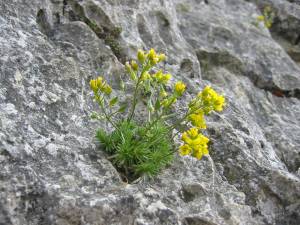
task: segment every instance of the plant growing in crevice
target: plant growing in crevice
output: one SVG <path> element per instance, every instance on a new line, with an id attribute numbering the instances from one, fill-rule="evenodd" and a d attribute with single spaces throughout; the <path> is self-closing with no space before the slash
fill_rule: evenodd
<path id="1" fill-rule="evenodd" d="M 90 81 L 90 86 L 93 91 L 93 99 L 99 104 L 100 112 L 91 114 L 93 118 L 107 121 L 113 128 L 113 132 L 108 132 L 103 129 L 98 129 L 96 137 L 100 142 L 104 151 L 108 154 L 110 159 L 114 165 L 127 181 L 131 181 L 139 177 L 152 177 L 158 174 L 162 169 L 172 162 L 175 154 L 174 138 L 181 131 L 182 127 L 192 127 L 180 135 L 183 143 L 179 148 L 179 152 L 181 156 L 189 155 L 198 159 L 208 154 L 208 145 L 209 139 L 202 134 L 201 130 L 206 128 L 205 117 L 213 111 L 222 111 L 225 101 L 224 97 L 216 92 L 209 86 L 205 87 L 195 98 L 185 104 L 186 106 L 184 113 L 179 119 L 174 110 L 176 102 L 181 100 L 186 90 L 186 85 L 181 81 L 177 81 L 171 89 L 167 88 L 172 77 L 170 73 L 165 73 L 157 67 L 167 57 L 163 54 L 157 54 L 153 48 L 148 52 L 139 50 L 137 54 L 137 61 L 133 60 L 125 64 L 125 68 L 129 79 L 133 85 L 133 89 L 127 89 L 122 81 L 122 91 L 132 90 L 132 98 L 130 101 L 130 107 L 126 108 L 113 93 L 111 86 L 105 81 L 103 77 L 99 77 Z M 147 115 L 144 121 L 138 122 L 136 118 L 136 110 L 138 103 L 146 100 Z M 174 134 L 174 129 L 181 130 Z"/>
<path id="2" fill-rule="evenodd" d="M 270 6 L 265 6 L 263 10 L 263 11 L 262 15 L 257 16 L 256 20 L 255 25 L 258 26 L 258 24 L 262 22 L 266 28 L 270 29 L 274 21 L 275 17 L 275 13 Z"/>

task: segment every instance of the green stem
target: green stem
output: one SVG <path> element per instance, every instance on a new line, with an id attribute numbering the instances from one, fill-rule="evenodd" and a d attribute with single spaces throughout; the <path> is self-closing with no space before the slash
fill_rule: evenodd
<path id="1" fill-rule="evenodd" d="M 144 132 L 145 134 L 146 135 L 149 130 L 163 117 L 163 112 L 159 115 L 161 116 L 159 116 L 149 124 L 149 125 Z"/>
<path id="2" fill-rule="evenodd" d="M 104 114 L 104 115 L 107 120 L 115 129 L 119 131 L 119 130 L 115 123 L 113 122 L 112 121 L 110 117 L 107 113 L 104 107 L 103 102 L 102 103 L 100 99 L 97 99 L 99 105 Z M 103 101 L 103 96 L 102 99 Z"/>
<path id="3" fill-rule="evenodd" d="M 176 126 L 181 124 L 184 120 L 186 120 L 187 117 L 195 112 L 201 108 L 202 108 L 202 102 L 201 105 L 195 109 L 191 111 L 189 110 L 187 111 L 183 118 L 180 119 L 175 123 L 171 126 L 170 125 L 169 130 L 173 130 Z"/>
<path id="4" fill-rule="evenodd" d="M 138 75 L 138 80 L 136 85 L 135 88 L 134 92 L 133 103 L 131 111 L 127 120 L 129 122 L 131 121 L 134 115 L 135 110 L 137 103 L 137 97 L 139 86 L 141 82 L 142 74 L 150 68 L 148 68 L 149 66 L 149 61 L 147 61 L 143 67 L 143 69 L 139 76 Z"/>
<path id="5" fill-rule="evenodd" d="M 169 131 L 172 131 L 176 126 L 181 124 L 189 115 L 193 113 L 189 113 L 189 112 L 188 110 L 184 117 L 180 119 L 175 123 L 171 126 L 169 126 Z"/>

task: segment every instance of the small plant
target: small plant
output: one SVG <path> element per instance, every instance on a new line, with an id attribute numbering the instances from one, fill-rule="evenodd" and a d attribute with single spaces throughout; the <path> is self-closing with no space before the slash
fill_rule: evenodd
<path id="1" fill-rule="evenodd" d="M 109 154 L 109 158 L 121 174 L 129 181 L 143 176 L 152 177 L 159 173 L 160 170 L 172 162 L 175 151 L 173 130 L 176 128 L 181 131 L 182 127 L 192 126 L 193 127 L 182 133 L 181 138 L 183 143 L 179 148 L 179 152 L 181 156 L 190 155 L 198 159 L 208 154 L 208 145 L 209 139 L 201 134 L 201 130 L 206 128 L 204 116 L 209 114 L 213 111 L 222 111 L 225 101 L 224 97 L 218 94 L 209 86 L 205 87 L 198 95 L 189 102 L 185 104 L 186 108 L 182 117 L 178 118 L 174 112 L 176 102 L 180 100 L 186 90 L 186 85 L 181 81 L 176 82 L 171 89 L 167 88 L 169 82 L 172 77 L 170 73 L 164 73 L 161 69 L 157 69 L 157 65 L 166 59 L 165 54 L 157 54 L 153 48 L 148 53 L 139 50 L 137 54 L 137 61 L 133 60 L 124 64 L 129 78 L 133 86 L 133 95 L 128 110 L 119 100 L 118 96 L 113 95 L 111 86 L 105 81 L 103 77 L 99 77 L 90 81 L 90 86 L 93 91 L 93 97 L 100 107 L 100 113 L 92 113 L 93 119 L 106 120 L 113 128 L 113 132 L 107 132 L 103 129 L 99 129 L 96 136 L 102 145 L 105 152 Z M 145 121 L 138 122 L 135 115 L 137 106 L 142 100 L 146 101 L 147 115 Z M 126 91 L 127 87 L 121 82 L 122 90 Z"/>
<path id="2" fill-rule="evenodd" d="M 270 29 L 274 21 L 275 15 L 275 14 L 272 10 L 270 6 L 265 6 L 267 7 L 264 7 L 263 11 L 263 15 L 261 15 L 257 16 L 257 20 L 256 25 L 258 26 L 259 23 L 263 22 L 266 28 Z"/>

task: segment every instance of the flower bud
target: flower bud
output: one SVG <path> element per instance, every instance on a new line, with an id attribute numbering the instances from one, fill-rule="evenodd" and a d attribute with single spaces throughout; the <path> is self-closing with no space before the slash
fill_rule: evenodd
<path id="1" fill-rule="evenodd" d="M 174 92 L 179 96 L 181 96 L 184 92 L 186 88 L 186 86 L 182 81 L 178 81 L 177 83 L 176 81 L 174 88 Z"/>
<path id="2" fill-rule="evenodd" d="M 98 88 L 100 88 L 102 84 L 103 78 L 99 76 L 96 80 L 96 84 Z"/>
<path id="3" fill-rule="evenodd" d="M 120 82 L 120 88 L 123 92 L 125 89 L 125 84 L 122 79 Z"/>
<path id="4" fill-rule="evenodd" d="M 103 89 L 103 91 L 106 95 L 110 95 L 112 91 L 112 89 L 109 85 L 105 85 Z"/>
<path id="5" fill-rule="evenodd" d="M 148 54 L 148 57 L 150 61 L 153 61 L 156 57 L 156 53 L 154 49 L 152 48 L 151 48 Z"/>
<path id="6" fill-rule="evenodd" d="M 127 72 L 130 73 L 132 69 L 129 63 L 130 62 L 126 62 L 125 67 Z"/>
<path id="7" fill-rule="evenodd" d="M 145 55 L 144 51 L 140 50 L 138 50 L 137 56 L 138 60 L 140 63 L 144 63 L 145 59 Z"/>
<path id="8" fill-rule="evenodd" d="M 142 81 L 150 79 L 151 77 L 149 73 L 150 72 L 145 71 L 147 72 L 144 72 L 141 76 L 141 80 L 144 80 Z"/>
<path id="9" fill-rule="evenodd" d="M 157 71 L 154 75 L 154 77 L 158 82 L 162 82 L 161 81 L 163 77 L 163 75 L 162 70 Z"/>
<path id="10" fill-rule="evenodd" d="M 161 81 L 163 84 L 167 84 L 168 82 L 172 77 L 172 75 L 170 74 L 164 74 L 162 77 Z"/>
<path id="11" fill-rule="evenodd" d="M 258 15 L 260 16 L 257 16 L 257 20 L 260 21 L 264 21 L 265 19 L 266 18 L 262 15 Z"/>
<path id="12" fill-rule="evenodd" d="M 98 88 L 97 89 L 97 84 L 96 80 L 90 80 L 90 85 L 91 89 L 95 92 L 97 92 Z"/>
<path id="13" fill-rule="evenodd" d="M 132 60 L 131 62 L 131 66 L 134 71 L 137 71 L 138 69 L 138 63 L 137 65 L 136 61 Z"/>
<path id="14" fill-rule="evenodd" d="M 167 92 L 164 90 L 163 89 L 160 93 L 160 97 L 162 97 L 163 98 L 168 96 Z"/>
<path id="15" fill-rule="evenodd" d="M 164 61 L 166 58 L 165 54 L 160 54 L 158 57 L 158 62 Z"/>

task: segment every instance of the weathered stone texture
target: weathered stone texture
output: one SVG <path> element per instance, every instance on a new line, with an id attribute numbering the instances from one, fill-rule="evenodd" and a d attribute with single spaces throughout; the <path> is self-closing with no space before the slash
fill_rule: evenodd
<path id="1" fill-rule="evenodd" d="M 61 225 L 158 224 L 211 225 L 231 224 L 250 225 L 257 224 L 298 225 L 300 220 L 300 14 L 299 0 L 85 0 L 0 0 L 0 225 L 37 225 L 56 224 Z M 90 96 L 88 81 L 101 73 L 118 89 L 118 75 L 123 73 L 123 62 L 133 57 L 138 48 L 148 49 L 152 47 L 167 54 L 168 58 L 163 67 L 174 75 L 174 80 L 181 79 L 188 83 L 189 94 L 196 94 L 204 85 L 209 84 L 225 95 L 228 103 L 225 112 L 209 117 L 207 134 L 211 139 L 211 157 L 198 161 L 188 158 L 177 157 L 174 163 L 153 180 L 129 185 L 125 184 L 117 172 L 99 149 L 93 136 L 97 127 L 107 125 L 93 122 L 89 118 L 90 112 L 97 109 Z M 277 15 L 270 31 L 261 24 L 255 26 L 256 18 L 266 5 L 270 5 Z"/>

